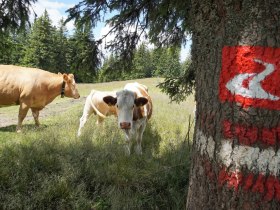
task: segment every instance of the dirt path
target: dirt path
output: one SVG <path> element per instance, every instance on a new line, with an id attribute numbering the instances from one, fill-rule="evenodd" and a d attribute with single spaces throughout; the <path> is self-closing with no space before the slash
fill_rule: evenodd
<path id="1" fill-rule="evenodd" d="M 83 105 L 85 101 L 86 97 L 81 97 L 81 98 L 77 100 L 71 99 L 65 99 L 64 101 L 60 102 L 56 100 L 49 104 L 41 111 L 40 112 L 39 120 L 44 118 L 63 114 L 67 110 L 74 105 L 78 105 L 79 104 Z M 18 107 L 20 106 L 16 106 L 12 111 L 6 112 L 5 111 L 6 108 L 0 108 L 0 128 L 2 127 L 6 127 L 12 125 L 16 125 L 18 120 L 17 118 L 18 116 Z M 26 117 L 23 122 L 23 124 L 31 120 L 33 121 L 33 117 L 30 109 Z"/>

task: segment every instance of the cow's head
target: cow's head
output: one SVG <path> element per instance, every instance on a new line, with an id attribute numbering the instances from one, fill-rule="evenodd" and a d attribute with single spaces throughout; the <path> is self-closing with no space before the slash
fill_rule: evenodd
<path id="1" fill-rule="evenodd" d="M 71 97 L 75 99 L 81 98 L 80 97 L 80 95 L 77 89 L 75 81 L 74 76 L 73 74 L 65 74 L 65 73 L 61 76 L 63 76 L 63 80 L 65 83 L 65 96 L 67 97 Z"/>
<path id="2" fill-rule="evenodd" d="M 116 106 L 116 108 L 118 119 L 118 126 L 122 129 L 130 129 L 132 125 L 133 121 L 133 115 L 134 109 L 141 107 L 139 106 L 144 106 L 148 101 L 148 99 L 144 97 L 137 97 L 135 93 L 131 91 L 127 90 L 121 90 L 123 91 L 118 91 L 116 94 L 117 97 L 109 96 L 104 97 L 103 100 L 106 103 L 110 106 Z"/>

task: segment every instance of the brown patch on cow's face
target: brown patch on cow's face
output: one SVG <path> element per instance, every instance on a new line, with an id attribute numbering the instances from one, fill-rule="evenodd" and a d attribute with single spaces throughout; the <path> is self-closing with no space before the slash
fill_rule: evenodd
<path id="1" fill-rule="evenodd" d="M 65 87 L 65 96 L 74 98 L 76 99 L 80 98 L 80 96 L 75 82 L 74 75 L 72 74 L 68 74 L 68 75 L 64 73 L 63 75 L 63 79 L 66 84 Z"/>
<path id="2" fill-rule="evenodd" d="M 143 118 L 144 114 L 144 112 L 143 107 L 134 107 L 133 114 L 133 121 L 135 121 L 139 119 Z"/>

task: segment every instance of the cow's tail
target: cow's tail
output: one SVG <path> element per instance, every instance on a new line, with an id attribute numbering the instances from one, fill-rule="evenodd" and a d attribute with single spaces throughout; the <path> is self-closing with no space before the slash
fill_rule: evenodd
<path id="1" fill-rule="evenodd" d="M 93 90 L 91 91 L 91 95 L 90 102 L 92 107 L 98 116 L 103 117 L 101 118 L 106 118 L 106 116 L 100 112 L 94 104 L 92 99 L 95 92 L 95 90 Z"/>

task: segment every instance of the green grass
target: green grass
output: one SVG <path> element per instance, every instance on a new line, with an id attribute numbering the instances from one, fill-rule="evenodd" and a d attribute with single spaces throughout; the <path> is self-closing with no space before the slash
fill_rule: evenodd
<path id="1" fill-rule="evenodd" d="M 0 128 L 0 209 L 184 209 L 187 189 L 189 168 L 189 145 L 186 139 L 189 115 L 193 113 L 194 102 L 191 96 L 186 102 L 179 104 L 170 104 L 168 97 L 160 92 L 156 86 L 160 79 L 145 79 L 138 81 L 148 86 L 150 94 L 153 100 L 154 108 L 153 116 L 144 133 L 143 142 L 143 156 L 136 155 L 133 150 L 130 156 L 125 156 L 124 143 L 124 133 L 116 127 L 116 119 L 112 117 L 107 118 L 102 126 L 95 125 L 96 117 L 92 116 L 85 126 L 81 137 L 77 139 L 76 135 L 83 106 L 82 102 L 74 105 L 65 112 L 55 116 L 41 119 L 42 126 L 36 129 L 32 121 L 24 122 L 23 133 L 15 134 L 15 125 Z M 126 81 L 97 84 L 79 84 L 81 96 L 86 96 L 92 88 L 103 90 L 121 89 Z M 66 103 L 61 98 L 57 103 Z M 4 112 L 6 108 L 1 108 L 0 113 Z M 17 116 L 17 108 L 13 112 Z"/>

